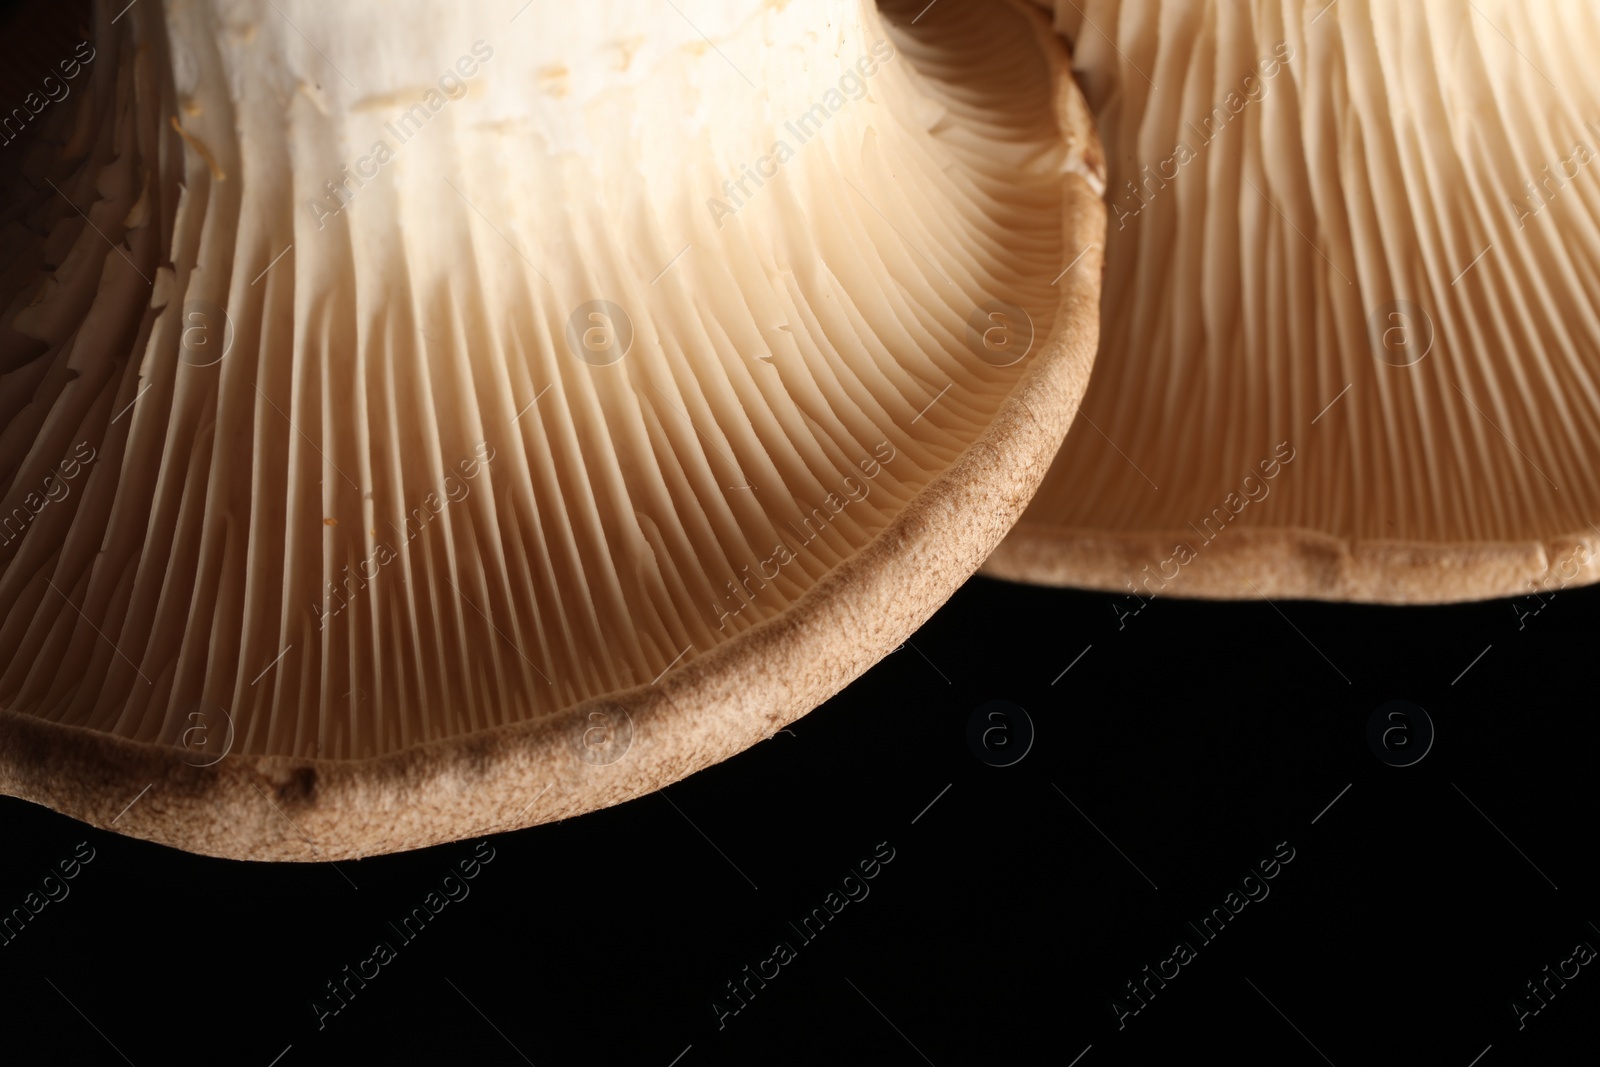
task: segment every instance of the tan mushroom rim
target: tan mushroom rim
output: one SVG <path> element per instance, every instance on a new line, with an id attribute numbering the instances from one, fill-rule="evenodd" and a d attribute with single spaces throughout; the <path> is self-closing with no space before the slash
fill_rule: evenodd
<path id="1" fill-rule="evenodd" d="M 1478 3 L 1056 0 L 1056 27 L 1075 44 L 1073 66 L 1097 119 L 1108 162 L 1108 227 L 1101 349 L 1084 406 L 1039 494 L 984 570 L 997 577 L 1149 596 L 1423 603 L 1535 594 L 1600 580 L 1600 318 L 1595 311 L 1600 250 L 1600 86 L 1578 41 L 1600 32 L 1600 6 L 1580 1 Z"/>
<path id="2" fill-rule="evenodd" d="M 857 18 L 830 21 L 830 35 L 807 32 L 829 62 L 792 65 L 771 73 L 777 113 L 818 114 L 809 104 L 843 81 L 834 56 L 846 62 L 887 33 L 899 66 L 889 63 L 766 188 L 745 184 L 736 218 L 709 220 L 704 201 L 718 189 L 747 143 L 731 136 L 727 156 L 697 168 L 650 171 L 650 181 L 682 183 L 699 214 L 693 238 L 727 253 L 737 239 L 762 252 L 762 240 L 832 268 L 847 280 L 856 259 L 876 260 L 892 281 L 874 301 L 912 306 L 912 329 L 842 353 L 774 348 L 769 362 L 723 354 L 725 334 L 703 329 L 674 351 L 675 318 L 708 281 L 706 259 L 686 254 L 657 285 L 649 278 L 683 239 L 643 229 L 649 266 L 597 262 L 587 276 L 570 281 L 544 258 L 537 278 L 505 244 L 575 249 L 543 217 L 518 216 L 518 190 L 496 191 L 496 175 L 442 174 L 459 187 L 410 207 L 410 193 L 448 164 L 443 151 L 402 153 L 384 169 L 406 177 L 390 189 L 386 176 L 360 189 L 330 226 L 347 224 L 355 260 L 344 272 L 318 272 L 323 249 L 301 203 L 257 182 L 251 171 L 346 140 L 321 136 L 329 116 L 362 115 L 330 74 L 308 91 L 325 98 L 293 101 L 286 130 L 240 144 L 231 132 L 269 92 L 206 102 L 204 78 L 226 72 L 248 87 L 250 47 L 282 49 L 285 66 L 331 64 L 370 95 L 384 71 L 365 64 L 359 33 L 330 34 L 316 53 L 281 24 L 306 26 L 328 7 L 280 1 L 286 20 L 262 5 L 263 18 L 251 24 L 196 29 L 207 17 L 202 7 L 163 28 L 156 5 L 138 5 L 113 29 L 114 4 L 95 9 L 97 62 L 113 82 L 85 95 L 83 107 L 157 117 L 119 140 L 79 115 L 45 131 L 103 171 L 90 180 L 54 179 L 71 206 L 49 206 L 49 188 L 33 210 L 50 212 L 45 266 L 63 263 L 63 247 L 93 258 L 101 293 L 73 291 L 61 267 L 48 291 L 22 293 L 27 312 L 10 323 L 36 362 L 66 351 L 121 294 L 124 306 L 146 308 L 129 328 L 138 345 L 98 378 L 93 399 L 70 413 L 81 421 L 63 431 L 36 409 L 66 406 L 74 395 L 55 371 L 35 375 L 30 424 L 64 451 L 82 425 L 95 425 L 100 463 L 41 512 L 21 542 L 0 554 L 0 790 L 118 833 L 218 857 L 285 861 L 352 859 L 540 824 L 607 807 L 670 784 L 750 747 L 802 716 L 904 642 L 976 570 L 1029 502 L 1085 391 L 1097 342 L 1104 170 L 1087 110 L 1071 77 L 1068 56 L 1044 18 L 1028 5 L 951 0 L 914 22 L 924 6 L 889 6 L 888 20 L 866 4 Z M 335 572 L 344 530 L 376 523 L 371 510 L 399 497 L 407 508 L 426 479 L 383 485 L 381 464 L 362 465 L 362 447 L 378 450 L 385 439 L 397 456 L 411 439 L 443 437 L 442 423 L 395 413 L 365 439 L 316 407 L 370 385 L 358 375 L 327 388 L 328 366 L 315 366 L 316 340 L 343 327 L 322 314 L 324 294 L 369 279 L 406 251 L 384 247 L 364 260 L 360 229 L 401 214 L 413 230 L 472 233 L 482 301 L 507 289 L 527 293 L 504 322 L 427 321 L 425 296 L 412 299 L 430 344 L 451 330 L 489 330 L 489 339 L 465 346 L 451 384 L 434 384 L 434 401 L 467 404 L 449 392 L 465 378 L 480 427 L 439 445 L 447 469 L 455 449 L 488 437 L 501 460 L 475 469 L 479 482 L 454 510 L 446 510 L 457 540 L 410 559 L 405 593 L 383 575 L 351 592 L 346 617 L 379 629 L 388 603 L 396 618 L 418 585 L 453 622 L 434 643 L 399 626 L 385 639 L 397 650 L 386 668 L 318 637 L 274 605 L 311 598 Z M 734 392 L 750 410 L 772 373 L 796 375 L 795 366 L 835 393 L 827 399 L 842 405 L 851 376 L 879 383 L 874 397 L 889 449 L 872 501 L 850 498 L 829 536 L 798 551 L 783 577 L 760 589 L 770 598 L 735 599 L 732 582 L 720 609 L 710 589 L 757 555 L 727 550 L 728 532 L 761 523 L 783 480 L 780 457 L 763 467 L 757 440 L 769 423 L 741 433 L 731 406 L 707 405 L 719 382 L 756 382 Z M 676 537 L 660 508 L 630 532 L 614 513 L 595 520 L 617 553 L 645 543 L 656 571 L 627 555 L 621 562 L 575 557 L 571 569 L 548 570 L 547 599 L 539 609 L 493 587 L 495 553 L 470 554 L 486 525 L 501 533 L 500 554 L 511 557 L 540 527 L 526 516 L 562 517 L 580 548 L 585 511 L 603 511 L 606 477 L 626 486 L 646 464 L 639 458 L 669 452 L 682 471 L 662 480 L 690 488 L 664 497 L 686 527 L 698 512 L 720 539 L 711 561 L 672 555 L 678 542 L 699 550 L 715 538 Z M 674 85 L 759 70 L 761 44 L 807 5 L 765 6 L 756 22 L 704 28 L 714 49 L 699 44 L 654 56 L 669 74 L 666 89 L 645 78 L 621 104 L 669 107 Z M 673 394 L 633 436 L 615 434 L 616 451 L 636 451 L 630 462 L 590 479 L 554 478 L 558 491 L 508 458 L 545 451 L 563 460 L 560 426 L 604 425 L 647 383 Z M 228 569 L 254 540 L 223 537 L 207 552 L 214 527 L 184 517 L 213 508 L 193 456 L 240 463 L 254 478 L 236 522 L 256 536 L 262 499 L 277 491 L 290 499 L 270 514 L 285 564 L 267 561 L 229 596 Z M 585 299 L 623 291 L 635 333 L 633 352 L 620 362 L 587 366 L 560 346 L 560 323 Z M 470 108 L 495 107 L 511 89 L 545 94 L 559 106 L 567 93 L 582 94 L 580 71 L 569 84 L 535 62 L 481 65 L 506 82 L 454 99 L 431 121 L 455 123 L 455 143 L 503 130 Z M 76 558 L 82 521 L 115 524 L 130 480 L 146 495 L 138 530 L 178 531 L 159 544 L 180 565 L 142 563 L 130 548 L 123 579 L 94 550 Z M 603 588 L 591 595 L 562 584 L 608 576 L 642 617 L 671 618 L 695 640 L 676 658 L 672 640 L 601 646 L 593 631 L 622 632 Z M 194 305 L 197 294 L 228 311 L 233 351 L 216 365 L 185 357 L 178 308 Z M 449 703 L 399 726 L 329 702 L 363 685 L 417 703 L 454 676 Z M 730 269 L 750 285 L 777 276 L 817 306 L 852 293 L 818 266 L 766 273 L 759 254 L 734 260 Z M 475 378 L 479 349 L 541 334 L 515 316 L 543 317 L 548 343 L 501 362 L 503 397 Z M 17 484 L 49 475 L 59 456 L 0 438 L 10 505 Z M 197 199 L 239 230 L 204 231 L 200 268 L 164 248 L 195 241 Z M 156 632 L 177 616 L 166 644 L 132 639 L 125 620 L 148 587 L 165 593 L 140 622 Z M 165 33 L 187 42 L 177 86 L 163 88 L 150 75 Z M 174 440 L 184 397 L 205 396 L 217 428 Z M 795 329 L 813 348 L 845 348 L 822 324 L 832 322 L 821 309 Z M 834 480 L 854 470 L 858 457 L 834 442 L 815 466 Z M 144 192 L 115 163 L 142 152 L 161 186 Z M 318 450 L 289 451 L 289 436 L 253 388 L 293 419 Z M 995 94 L 1033 92 L 1039 117 L 994 111 Z M 204 725 L 227 753 L 214 760 L 184 741 L 184 730 Z M 240 621 L 239 600 L 279 614 L 265 635 Z M 142 270 L 166 272 L 153 294 L 117 272 L 123 259 Z M 307 639 L 316 658 L 273 665 L 273 648 Z M 518 423 L 511 417 L 543 384 L 555 381 L 554 409 L 536 406 Z M 431 658 L 464 646 L 479 658 L 432 676 Z M 719 463 L 735 460 L 763 493 L 738 492 Z M 911 205 L 958 193 L 964 207 L 916 216 Z M 1010 358 L 1020 317 L 1040 324 L 1025 352 Z M 860 161 L 885 145 L 906 147 L 898 167 Z M 291 237 L 297 249 L 251 289 L 251 279 Z M 127 459 L 142 449 L 163 457 L 159 481 Z M 257 427 L 238 433 L 243 451 L 229 454 L 220 424 L 231 421 Z M 611 187 L 584 175 L 572 180 L 574 198 Z M 253 211 L 248 198 L 282 196 L 288 209 Z M 471 26 L 445 25 L 429 35 L 471 41 Z M 292 359 L 272 316 L 300 331 Z M 52 301 L 82 300 L 82 330 Z M 830 167 L 852 186 L 822 199 Z M 429 354 L 424 377 L 452 358 L 448 345 Z M 437 282 L 414 268 L 408 285 L 425 294 Z M 438 578 L 450 578 L 462 598 L 489 609 L 469 612 Z M 734 315 L 699 306 L 703 327 Z M 508 57 L 521 38 L 495 39 L 495 55 Z M 150 109 L 139 94 L 162 93 L 170 108 Z M 343 486 L 336 467 L 358 475 L 362 492 Z M 101 231 L 63 220 L 81 208 Z M 549 26 L 527 38 L 530 49 L 550 40 Z M 325 387 L 297 388 L 294 383 L 321 373 Z M 985 233 L 975 227 L 1019 226 L 1017 234 Z M 717 349 L 717 359 L 690 351 L 695 341 Z M 205 255 L 212 255 L 211 291 L 203 289 Z M 871 478 L 877 465 L 869 451 L 858 470 Z M 630 600 L 630 580 L 656 587 Z M 747 137 L 748 146 L 769 143 L 776 133 Z M 113 544 L 113 533 L 91 534 L 92 544 Z M 477 306 L 480 319 L 496 320 L 493 305 Z M 82 379 L 98 364 L 81 352 Z M 1014 290 L 994 291 L 996 278 L 1014 280 Z M 219 282 L 217 260 L 235 261 Z M 595 277 L 611 271 L 610 284 L 594 289 Z M 290 557 L 302 538 L 314 551 Z M 572 498 L 552 510 L 550 493 Z M 110 421 L 130 402 L 135 406 L 118 423 Z"/>

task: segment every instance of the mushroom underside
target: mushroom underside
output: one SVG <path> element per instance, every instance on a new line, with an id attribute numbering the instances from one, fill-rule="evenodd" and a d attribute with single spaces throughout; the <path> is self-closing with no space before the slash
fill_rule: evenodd
<path id="1" fill-rule="evenodd" d="M 1537 4 L 1321 0 L 1059 0 L 1054 26 L 1073 43 L 1075 71 L 1097 118 L 1108 162 L 1108 223 L 1100 353 L 1082 411 L 1039 493 L 984 570 L 998 577 L 1135 594 L 1223 598 L 1288 597 L 1396 603 L 1455 601 L 1539 592 L 1600 578 L 1600 315 L 1600 122 L 1600 84 L 1590 74 L 1600 9 L 1578 0 Z"/>
<path id="2" fill-rule="evenodd" d="M 1097 146 L 1060 42 L 1033 8 L 951 0 L 921 19 L 915 6 L 838 0 L 825 13 L 729 0 L 695 19 L 624 3 L 586 12 L 397 4 L 383 21 L 310 3 L 92 5 L 75 93 L 37 116 L 6 175 L 0 303 L 0 755 L 0 790 L 116 831 L 211 855 L 307 861 L 369 855 L 565 818 L 643 794 L 743 750 L 816 706 L 899 644 L 978 567 L 1033 494 L 1085 388 L 1096 342 L 1103 185 Z"/>

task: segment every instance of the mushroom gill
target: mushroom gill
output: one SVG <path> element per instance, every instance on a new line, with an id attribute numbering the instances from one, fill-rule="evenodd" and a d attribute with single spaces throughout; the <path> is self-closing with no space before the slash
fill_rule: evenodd
<path id="1" fill-rule="evenodd" d="M 1600 14 L 1594 3 L 1433 0 L 1060 0 L 1054 24 L 1074 45 L 1074 68 L 1098 121 L 1110 172 L 1101 352 L 1081 414 L 1038 496 L 985 569 L 997 576 L 1151 596 L 1292 597 L 1408 603 L 1486 598 L 1600 578 L 1600 316 L 1600 82 L 1591 75 Z"/>
<path id="2" fill-rule="evenodd" d="M 0 308 L 0 789 L 116 831 L 214 855 L 299 861 L 372 854 L 553 820 L 622 801 L 726 758 L 806 713 L 903 641 L 973 571 L 1021 511 L 1065 433 L 1095 351 L 1103 210 L 1098 150 L 1061 43 L 1027 4 L 765 3 L 541 5 L 395 3 L 373 10 L 302 0 L 93 4 L 90 64 L 4 161 L 6 259 Z"/>

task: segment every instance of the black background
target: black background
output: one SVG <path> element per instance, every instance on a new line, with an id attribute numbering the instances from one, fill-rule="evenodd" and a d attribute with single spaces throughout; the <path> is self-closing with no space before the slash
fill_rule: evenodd
<path id="1" fill-rule="evenodd" d="M 1158 599 L 1119 621 L 1123 598 L 976 580 L 968 584 L 904 647 L 794 726 L 720 766 L 614 809 L 489 839 L 495 855 L 470 886 L 320 1029 L 311 1004 L 347 963 L 352 968 L 475 847 L 469 842 L 354 862 L 264 865 L 202 858 L 99 831 L 12 798 L 1 800 L 0 906 L 9 911 L 84 840 L 95 859 L 0 954 L 8 1062 L 301 1064 L 383 1062 L 700 1065 L 745 1063 L 1122 1064 L 1181 1062 L 1504 1065 L 1592 1062 L 1600 967 L 1586 966 L 1520 1028 L 1510 1004 L 1581 940 L 1600 948 L 1593 859 L 1594 657 L 1599 589 L 1459 606 L 1418 608 Z M 1367 742 L 1371 713 L 1394 698 L 1424 707 L 1437 734 L 1424 759 L 1391 767 Z M 973 711 L 997 698 L 1025 708 L 1035 736 L 1019 762 L 993 767 L 968 742 Z M 809 944 L 790 929 L 885 841 L 895 857 Z M 1209 945 L 1190 930 L 1284 841 L 1294 857 Z M 1196 957 L 1120 1028 L 1113 1001 L 1185 939 Z M 796 956 L 720 1026 L 712 1003 L 783 940 Z M 1028 731 L 1017 717 L 990 738 L 990 762 Z"/>

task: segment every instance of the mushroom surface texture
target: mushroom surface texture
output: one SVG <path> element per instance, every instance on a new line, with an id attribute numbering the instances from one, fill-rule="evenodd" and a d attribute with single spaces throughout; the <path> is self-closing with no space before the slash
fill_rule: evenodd
<path id="1" fill-rule="evenodd" d="M 1085 390 L 1097 341 L 1105 185 L 1097 141 L 1062 41 L 1032 4 L 816 2 L 390 3 L 381 7 L 314 0 L 107 0 L 27 42 L 66 93 L 32 93 L 1 147 L 0 442 L 0 789 L 113 831 L 215 856 L 307 862 L 379 854 L 561 819 L 643 795 L 769 738 L 893 651 L 983 562 L 1036 490 Z"/>
<path id="2" fill-rule="evenodd" d="M 1054 25 L 1073 43 L 1075 72 L 1098 121 L 1109 172 L 1101 353 L 1080 414 L 1040 493 L 984 570 L 994 576 L 1150 596 L 1303 598 L 1396 603 L 1445 602 L 1540 592 L 1600 578 L 1600 79 L 1593 74 L 1600 6 L 1587 0 L 1059 0 Z"/>

